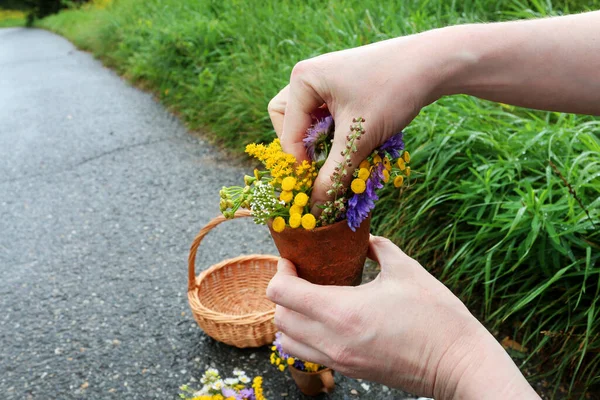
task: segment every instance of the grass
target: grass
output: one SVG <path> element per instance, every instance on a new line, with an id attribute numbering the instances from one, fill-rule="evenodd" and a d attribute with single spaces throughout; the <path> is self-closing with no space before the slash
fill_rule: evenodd
<path id="1" fill-rule="evenodd" d="M 494 328 L 509 334 L 531 349 L 523 358 L 524 365 L 540 368 L 538 373 L 552 383 L 555 392 L 565 383 L 571 393 L 596 390 L 600 384 L 600 328 L 598 323 L 600 286 L 600 121 L 594 118 L 513 108 L 457 95 L 427 107 L 406 130 L 416 172 L 410 187 L 401 194 L 386 191 L 373 219 L 376 232 L 387 235 L 434 272 Z M 382 2 L 371 0 L 307 1 L 268 1 L 257 4 L 235 0 L 119 0 L 96 2 L 80 9 L 65 11 L 41 21 L 40 26 L 61 33 L 83 48 L 91 51 L 127 77 L 153 91 L 193 129 L 201 128 L 214 141 L 237 151 L 252 141 L 268 141 L 274 136 L 265 110 L 270 99 L 286 84 L 293 65 L 300 60 L 327 52 L 452 24 L 545 16 L 600 8 L 600 0 L 527 1 L 511 0 L 422 1 Z"/>
<path id="2" fill-rule="evenodd" d="M 0 8 L 0 28 L 12 27 L 25 26 L 26 20 L 26 15 L 23 11 L 13 10 L 5 10 Z"/>

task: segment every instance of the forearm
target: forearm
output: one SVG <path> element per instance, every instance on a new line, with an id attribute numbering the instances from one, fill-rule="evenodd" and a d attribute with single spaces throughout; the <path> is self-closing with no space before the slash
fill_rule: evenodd
<path id="1" fill-rule="evenodd" d="M 440 44 L 440 52 L 444 61 L 441 67 L 441 77 L 438 95 L 467 94 L 490 100 L 521 106 L 546 110 L 596 115 L 600 115 L 600 11 L 582 14 L 534 20 L 499 23 L 455 26 L 424 33 L 424 37 Z"/>
<path id="2" fill-rule="evenodd" d="M 535 400 L 540 398 L 505 351 L 491 334 L 490 335 L 482 326 L 480 331 L 473 336 L 462 337 L 447 353 L 444 361 L 440 366 L 441 370 L 450 371 L 450 373 L 438 375 L 434 396 L 439 399 L 476 400 L 484 399 L 495 400 L 512 399 Z"/>

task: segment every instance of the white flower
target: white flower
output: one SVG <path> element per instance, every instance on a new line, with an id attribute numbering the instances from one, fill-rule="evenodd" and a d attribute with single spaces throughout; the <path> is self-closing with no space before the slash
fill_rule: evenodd
<path id="1" fill-rule="evenodd" d="M 245 384 L 246 384 L 250 382 L 250 380 L 247 376 L 243 375 L 244 376 L 240 376 L 239 381 Z"/>
<path id="2" fill-rule="evenodd" d="M 235 385 L 239 383 L 239 380 L 236 378 L 228 378 L 224 380 L 224 382 L 227 386 L 231 386 Z"/>
<path id="3" fill-rule="evenodd" d="M 224 384 L 222 380 L 219 380 L 214 383 L 213 382 L 212 389 L 215 390 L 219 391 L 223 388 Z"/>
<path id="4" fill-rule="evenodd" d="M 246 371 L 240 370 L 242 369 L 235 368 L 233 371 L 234 376 L 238 376 L 247 374 L 244 372 Z"/>

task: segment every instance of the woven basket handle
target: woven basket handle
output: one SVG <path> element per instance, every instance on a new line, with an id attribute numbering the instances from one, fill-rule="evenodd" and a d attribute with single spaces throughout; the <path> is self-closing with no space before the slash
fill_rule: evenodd
<path id="1" fill-rule="evenodd" d="M 203 227 L 194 239 L 192 243 L 188 260 L 188 291 L 194 290 L 196 286 L 195 261 L 197 250 L 201 242 L 208 233 L 214 228 L 228 219 L 222 215 L 221 215 L 211 220 L 208 224 Z M 251 212 L 248 210 L 237 210 L 233 218 L 242 218 L 251 216 Z"/>

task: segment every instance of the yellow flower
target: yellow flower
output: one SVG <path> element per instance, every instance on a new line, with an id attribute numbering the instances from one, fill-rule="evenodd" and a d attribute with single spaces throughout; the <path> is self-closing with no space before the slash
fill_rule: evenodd
<path id="1" fill-rule="evenodd" d="M 274 231 L 277 232 L 282 232 L 285 228 L 285 220 L 281 217 L 276 217 L 273 221 L 272 226 Z"/>
<path id="2" fill-rule="evenodd" d="M 298 228 L 301 224 L 302 220 L 302 216 L 301 213 L 293 213 L 292 215 L 291 213 L 289 220 L 289 224 L 291 228 Z"/>
<path id="3" fill-rule="evenodd" d="M 311 372 L 315 372 L 319 369 L 319 365 L 314 363 L 308 362 L 304 362 L 306 371 Z"/>
<path id="4" fill-rule="evenodd" d="M 405 162 L 408 163 L 410 162 L 411 156 L 410 158 L 410 153 L 408 151 L 404 151 L 403 156 L 402 156 Z"/>
<path id="5" fill-rule="evenodd" d="M 294 205 L 301 206 L 299 207 L 304 207 L 308 202 L 308 195 L 307 195 L 304 193 L 299 193 L 295 196 L 294 201 Z"/>
<path id="6" fill-rule="evenodd" d="M 383 163 L 386 170 L 390 171 L 392 167 L 391 164 L 391 163 L 387 156 L 383 159 Z"/>
<path id="7" fill-rule="evenodd" d="M 359 168 L 363 168 L 369 170 L 369 169 L 371 166 L 368 160 L 364 160 L 359 164 Z"/>
<path id="8" fill-rule="evenodd" d="M 280 367 L 278 367 L 280 371 L 284 371 L 285 367 L 282 363 L 281 365 L 278 366 Z"/>
<path id="9" fill-rule="evenodd" d="M 390 178 L 390 174 L 388 170 L 386 169 L 385 169 L 382 171 L 383 175 L 384 178 L 383 179 L 384 183 L 386 183 L 388 182 Z"/>
<path id="10" fill-rule="evenodd" d="M 365 191 L 366 187 L 366 182 L 359 178 L 357 178 L 352 181 L 351 185 L 351 189 L 354 193 L 359 194 L 363 193 Z"/>
<path id="11" fill-rule="evenodd" d="M 411 172 L 411 168 L 410 167 L 406 167 L 405 173 L 407 177 L 410 177 Z"/>
<path id="12" fill-rule="evenodd" d="M 254 176 L 256 179 L 256 181 L 259 181 L 260 180 L 259 173 L 258 169 L 254 169 Z"/>
<path id="13" fill-rule="evenodd" d="M 290 212 L 289 210 L 290 216 L 294 214 L 302 214 L 304 210 L 305 209 L 301 206 L 295 204 L 290 207 Z"/>
<path id="14" fill-rule="evenodd" d="M 293 365 L 295 361 L 296 360 L 292 357 L 291 357 L 287 359 L 287 364 L 289 365 Z"/>
<path id="15" fill-rule="evenodd" d="M 252 387 L 254 390 L 254 392 L 256 400 L 265 400 L 265 398 L 263 394 L 262 381 L 263 383 L 262 377 L 258 376 L 254 378 L 253 382 Z"/>
<path id="16" fill-rule="evenodd" d="M 285 201 L 283 202 L 288 203 L 292 201 L 293 197 L 293 192 L 289 191 L 282 191 L 280 195 L 280 200 Z"/>
<path id="17" fill-rule="evenodd" d="M 277 349 L 276 346 L 272 346 L 271 349 L 273 351 L 275 351 Z"/>
<path id="18" fill-rule="evenodd" d="M 303 228 L 307 230 L 311 230 L 315 228 L 316 224 L 316 219 L 312 214 L 308 213 L 308 214 L 303 215 L 301 221 Z"/>
<path id="19" fill-rule="evenodd" d="M 213 395 L 212 400 L 224 400 L 224 398 L 222 394 L 215 394 L 217 395 Z"/>
<path id="20" fill-rule="evenodd" d="M 373 163 L 376 165 L 382 162 L 381 156 L 377 155 L 373 158 Z"/>
<path id="21" fill-rule="evenodd" d="M 284 178 L 281 186 L 283 191 L 292 191 L 294 188 L 296 184 L 296 178 L 289 176 L 285 178 Z"/>
<path id="22" fill-rule="evenodd" d="M 400 158 L 397 160 L 397 164 L 400 170 L 403 171 L 404 171 L 406 167 L 405 162 L 402 158 Z"/>
<path id="23" fill-rule="evenodd" d="M 402 186 L 404 181 L 404 177 L 400 175 L 394 179 L 393 183 L 396 188 L 398 188 Z"/>
<path id="24" fill-rule="evenodd" d="M 360 168 L 358 174 L 358 178 L 364 180 L 362 181 L 366 181 L 369 177 L 370 176 L 370 172 L 368 168 Z"/>

